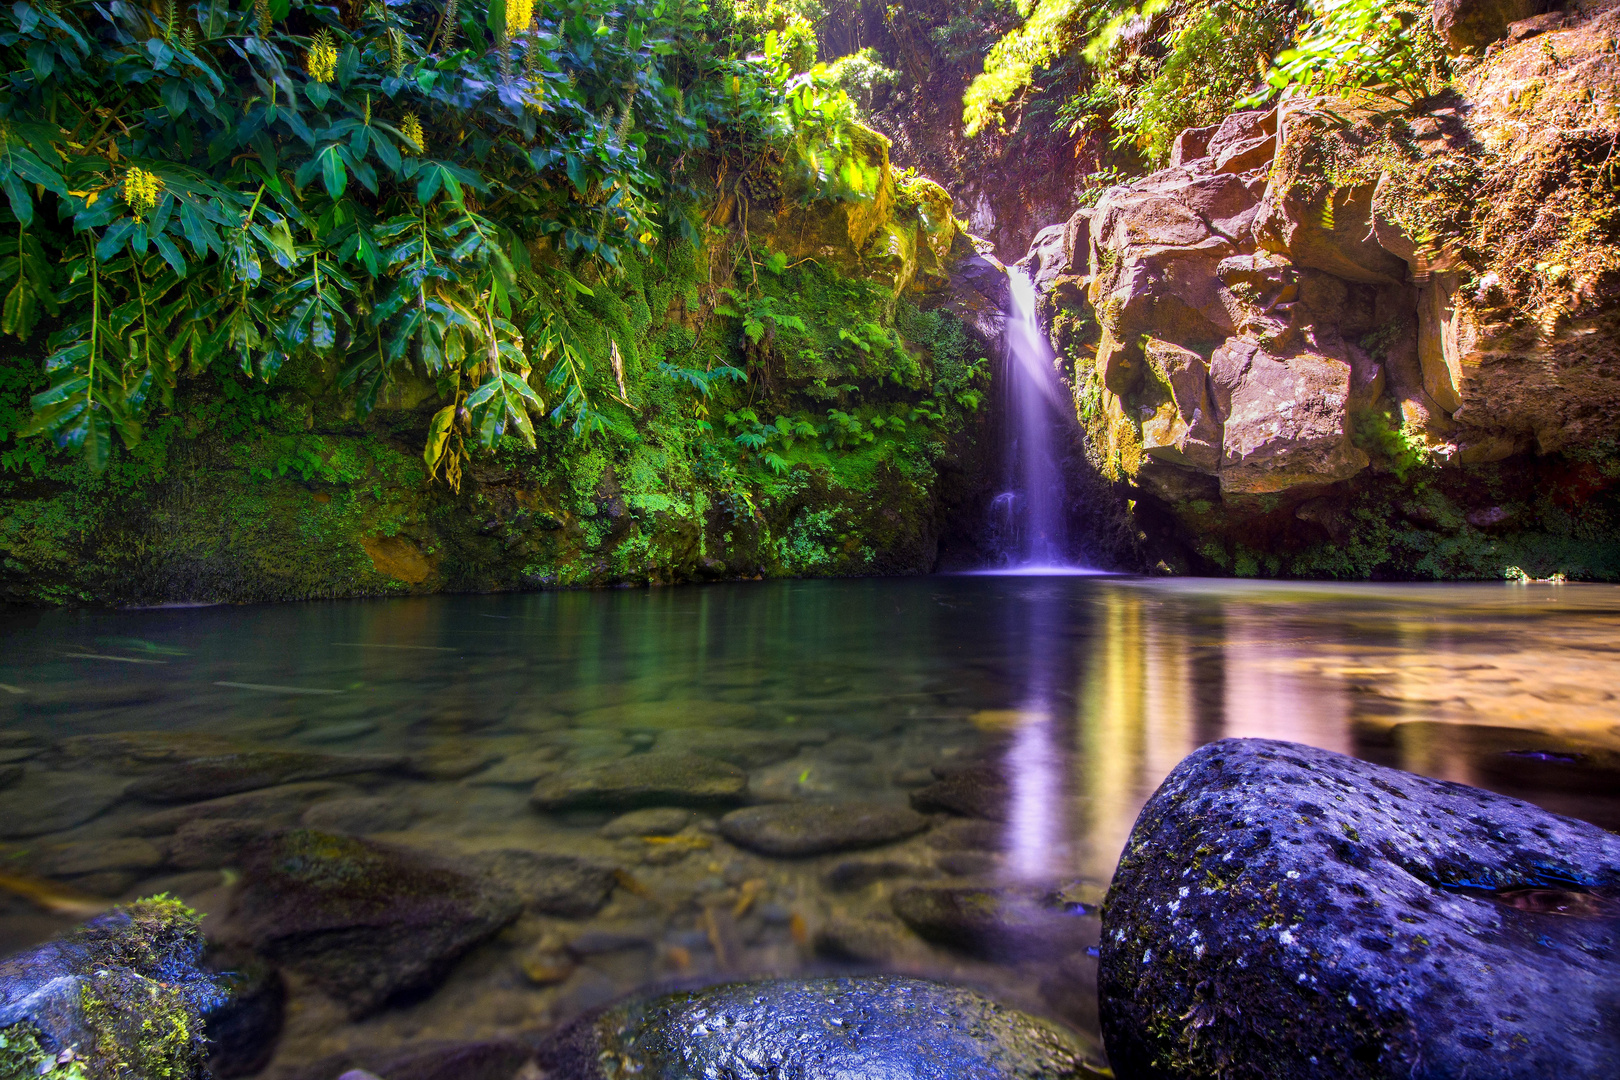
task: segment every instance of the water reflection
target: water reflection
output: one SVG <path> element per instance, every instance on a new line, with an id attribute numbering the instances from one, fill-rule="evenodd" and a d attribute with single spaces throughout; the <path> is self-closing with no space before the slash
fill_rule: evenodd
<path id="1" fill-rule="evenodd" d="M 631 881 L 591 917 L 528 917 L 464 966 L 440 993 L 357 1025 L 306 1001 L 282 1052 L 287 1063 L 360 1040 L 495 1036 L 561 1021 L 596 999 L 664 979 L 866 965 L 971 981 L 1086 1025 L 1095 1015 L 1087 954 L 1035 955 L 962 950 L 903 921 L 893 900 L 909 887 L 1104 886 L 1144 800 L 1188 751 L 1231 734 L 1292 739 L 1511 794 L 1612 828 L 1620 826 L 1620 588 L 1592 586 L 1322 586 L 1025 576 L 746 584 L 661 590 L 420 599 L 149 612 L 9 612 L 0 621 L 0 868 L 108 899 L 171 888 L 208 909 L 225 903 L 220 865 L 150 822 L 160 807 L 126 790 L 196 756 L 249 748 L 398 756 L 400 768 L 326 782 L 332 797 L 389 822 L 377 839 L 454 856 L 512 847 L 612 861 Z M 727 843 L 706 810 L 672 838 L 599 832 L 612 813 L 537 813 L 527 798 L 538 778 L 662 750 L 723 757 L 745 769 L 753 801 L 928 801 L 941 808 L 931 831 L 885 848 L 800 859 L 770 858 Z M 37 942 L 72 921 L 0 893 L 0 952 Z M 568 953 L 567 944 L 588 932 L 635 948 Z M 100 845 L 153 852 L 138 865 L 89 857 Z M 301 805 L 265 825 L 298 824 Z M 532 949 L 548 963 L 519 962 Z"/>

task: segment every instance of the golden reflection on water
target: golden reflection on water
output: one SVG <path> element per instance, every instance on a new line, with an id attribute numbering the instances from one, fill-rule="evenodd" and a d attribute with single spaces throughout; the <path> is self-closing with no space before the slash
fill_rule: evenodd
<path id="1" fill-rule="evenodd" d="M 1478 585 L 1431 591 L 1383 587 L 1337 588 L 1309 597 L 1234 583 L 1185 592 L 1148 582 L 1109 582 L 1093 587 L 1094 622 L 1064 667 L 1077 677 L 1073 701 L 1058 720 L 1072 729 L 1070 824 L 1076 869 L 1087 880 L 1106 882 L 1145 799 L 1184 756 L 1204 743 L 1224 737 L 1258 737 L 1302 742 L 1435 777 L 1490 788 L 1614 828 L 1620 821 L 1620 590 L 1597 586 L 1556 591 Z M 1055 782 L 1024 769 L 1025 755 L 1008 756 L 1008 779 L 1015 793 L 1051 790 Z M 1010 844 L 1028 848 L 1034 841 L 1015 835 L 1026 819 L 1014 816 Z M 1047 829 L 1047 817 L 1030 815 L 1030 829 Z M 1050 728 L 1051 718 L 1030 716 L 1030 727 Z"/>

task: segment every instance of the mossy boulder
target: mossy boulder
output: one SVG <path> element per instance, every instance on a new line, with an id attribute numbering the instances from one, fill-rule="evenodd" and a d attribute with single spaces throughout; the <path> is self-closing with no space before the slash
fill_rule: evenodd
<path id="1" fill-rule="evenodd" d="M 56 1080 L 199 1080 L 207 1074 L 204 1014 L 225 1004 L 227 997 L 217 974 L 198 966 L 205 947 L 198 915 L 174 899 L 157 896 L 120 907 L 33 951 L 0 960 L 0 1077 L 40 1076 Z"/>
<path id="2" fill-rule="evenodd" d="M 301 973 L 345 1004 L 355 1018 L 374 1012 L 400 993 L 432 989 L 464 953 L 515 919 L 523 907 L 520 897 L 473 869 L 407 849 L 305 829 L 276 833 L 248 847 L 241 860 L 243 883 L 234 914 L 237 932 L 261 955 Z"/>
<path id="3" fill-rule="evenodd" d="M 872 976 L 742 982 L 631 1000 L 583 1017 L 541 1047 L 540 1060 L 550 1075 L 580 1080 L 636 1075 L 649 1080 L 669 1080 L 697 1076 L 778 1076 L 817 1080 L 845 1077 L 950 1077 L 954 1080 L 1056 1080 L 1100 1076 L 1097 1053 L 1077 1034 L 1057 1024 L 1005 1007 L 973 991 L 909 977 Z"/>
<path id="4" fill-rule="evenodd" d="M 1614 987 L 1620 975 L 1620 836 L 1491 792 L 1413 775 L 1295 743 L 1235 738 L 1206 746 L 1181 762 L 1151 798 L 1137 820 L 1105 902 L 1098 984 L 1102 1025 L 1109 1056 L 1121 1075 L 1148 1080 L 1234 1076 L 1515 1080 L 1611 1078 L 1620 1055 L 1620 1029 L 1614 1025 Z"/>

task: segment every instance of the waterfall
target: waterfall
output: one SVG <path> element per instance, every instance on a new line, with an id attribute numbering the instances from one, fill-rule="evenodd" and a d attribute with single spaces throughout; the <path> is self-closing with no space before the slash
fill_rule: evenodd
<path id="1" fill-rule="evenodd" d="M 1072 408 L 1052 368 L 1053 353 L 1037 317 L 1037 299 L 1032 281 L 1021 270 L 1008 269 L 1012 310 L 1006 323 L 1003 395 L 1004 489 L 992 499 L 990 528 L 999 571 L 1029 573 L 1075 572 L 1067 556 L 1065 480 L 1060 466 L 1064 429 L 1072 420 Z"/>

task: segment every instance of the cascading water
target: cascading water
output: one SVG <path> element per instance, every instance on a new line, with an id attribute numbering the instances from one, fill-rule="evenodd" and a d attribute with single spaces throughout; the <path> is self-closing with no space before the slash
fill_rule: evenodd
<path id="1" fill-rule="evenodd" d="M 1004 489 L 991 502 L 991 540 L 1001 572 L 1075 572 L 1068 561 L 1065 521 L 1066 493 L 1063 473 L 1059 465 L 1062 434 L 1071 410 L 1052 367 L 1053 353 L 1038 320 L 1033 282 L 1018 269 L 1008 269 L 1012 309 L 1006 324 L 1004 385 Z"/>

